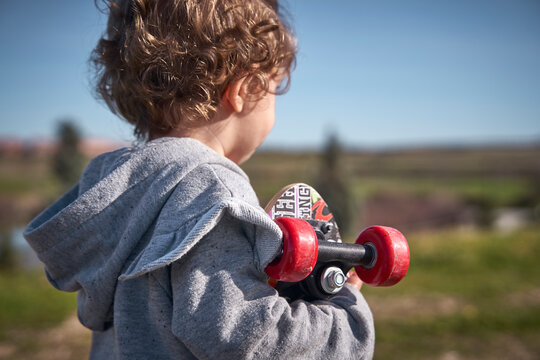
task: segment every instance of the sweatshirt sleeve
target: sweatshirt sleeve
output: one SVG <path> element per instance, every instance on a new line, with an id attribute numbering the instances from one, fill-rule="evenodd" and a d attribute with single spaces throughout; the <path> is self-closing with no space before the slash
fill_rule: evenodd
<path id="1" fill-rule="evenodd" d="M 372 316 L 368 306 L 360 292 L 347 284 L 337 296 L 327 301 L 307 302 L 300 300 L 289 303 L 267 284 L 267 276 L 255 267 L 253 247 L 246 234 L 245 223 L 227 214 L 214 229 L 181 261 L 171 264 L 171 274 L 173 309 L 172 328 L 174 334 L 198 359 L 369 359 L 373 357 L 374 341 L 374 329 Z"/>

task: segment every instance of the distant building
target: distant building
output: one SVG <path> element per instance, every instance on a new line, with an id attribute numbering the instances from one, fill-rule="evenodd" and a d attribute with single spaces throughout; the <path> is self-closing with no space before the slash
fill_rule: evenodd
<path id="1" fill-rule="evenodd" d="M 57 144 L 55 140 L 43 138 L 26 140 L 9 138 L 3 137 L 5 138 L 0 138 L 0 156 L 5 157 L 18 157 L 29 156 L 48 157 L 55 153 L 57 148 Z M 84 138 L 80 144 L 80 149 L 84 156 L 91 158 L 103 153 L 112 151 L 127 145 L 126 143 L 114 141 L 106 139 L 92 138 Z"/>

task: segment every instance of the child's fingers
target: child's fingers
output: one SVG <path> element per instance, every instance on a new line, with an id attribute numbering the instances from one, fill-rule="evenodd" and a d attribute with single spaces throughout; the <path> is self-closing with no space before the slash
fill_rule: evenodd
<path id="1" fill-rule="evenodd" d="M 352 268 L 347 274 L 347 282 L 355 287 L 360 291 L 363 283 L 361 279 L 359 278 L 357 274 L 354 270 L 354 268 Z"/>

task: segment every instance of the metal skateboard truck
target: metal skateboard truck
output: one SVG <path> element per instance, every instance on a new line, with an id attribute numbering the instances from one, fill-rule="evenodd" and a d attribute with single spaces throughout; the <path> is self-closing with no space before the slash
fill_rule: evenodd
<path id="1" fill-rule="evenodd" d="M 316 234 L 324 224 L 314 224 L 301 219 L 283 217 L 274 219 L 283 232 L 283 243 L 282 252 L 265 270 L 270 277 L 278 281 L 276 287 L 282 295 L 293 298 L 302 297 L 302 293 L 309 298 L 325 299 L 335 294 L 345 285 L 349 269 L 353 268 L 364 283 L 374 286 L 391 286 L 400 281 L 406 274 L 410 259 L 408 244 L 404 236 L 397 230 L 389 227 L 377 226 L 370 227 L 361 232 L 354 244 L 333 242 L 322 239 Z"/>

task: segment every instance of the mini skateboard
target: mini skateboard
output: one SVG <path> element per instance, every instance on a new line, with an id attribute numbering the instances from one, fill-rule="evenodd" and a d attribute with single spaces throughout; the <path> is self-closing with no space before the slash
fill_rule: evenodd
<path id="1" fill-rule="evenodd" d="M 375 286 L 391 286 L 400 281 L 406 274 L 410 259 L 409 247 L 405 238 L 397 229 L 381 226 L 371 226 L 361 232 L 354 245 L 342 242 L 338 226 L 325 201 L 315 189 L 305 184 L 297 183 L 286 186 L 275 195 L 264 209 L 283 231 L 283 242 L 280 255 L 269 264 L 265 270 L 270 277 L 269 283 L 277 289 L 280 294 L 292 300 L 300 298 L 309 299 L 323 299 L 331 297 L 341 290 L 346 283 L 348 271 L 353 268 L 364 283 Z"/>

